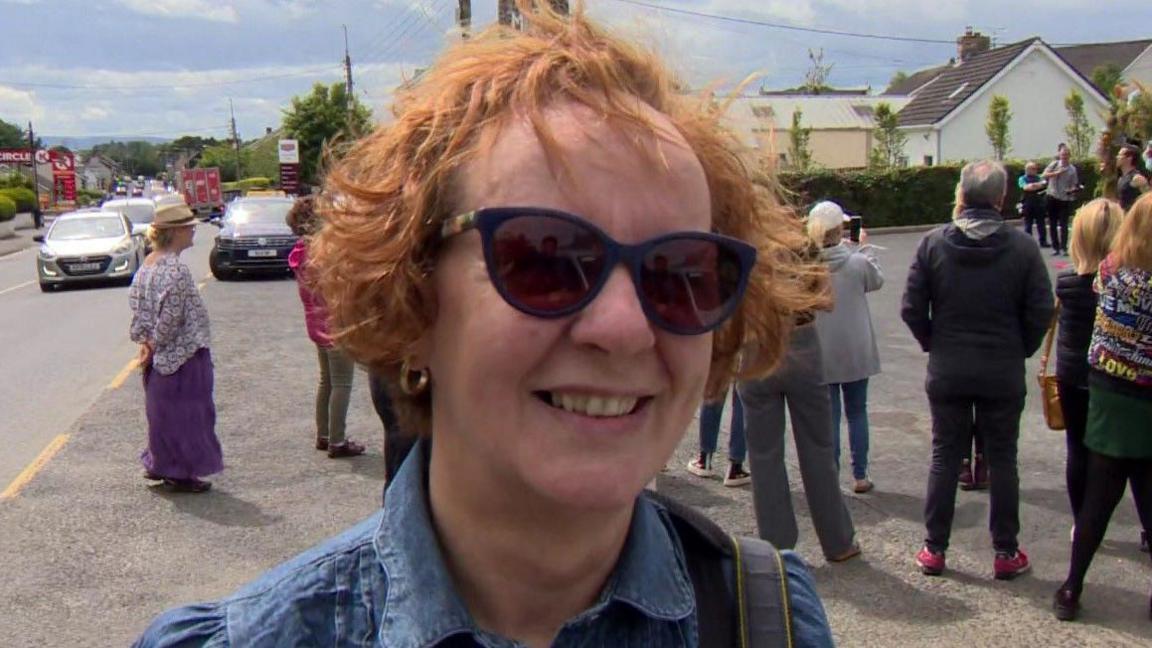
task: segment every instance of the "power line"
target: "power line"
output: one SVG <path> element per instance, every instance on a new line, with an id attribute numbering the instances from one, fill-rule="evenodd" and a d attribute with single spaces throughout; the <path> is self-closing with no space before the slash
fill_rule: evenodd
<path id="1" fill-rule="evenodd" d="M 288 74 L 270 75 L 225 81 L 216 81 L 176 84 L 163 84 L 163 88 L 187 88 L 235 85 L 270 80 L 308 76 L 312 76 L 324 71 L 335 71 L 331 65 Z M 0 85 L 20 87 L 64 89 L 103 90 L 156 90 L 160 84 L 138 85 L 81 85 L 10 81 L 0 80 Z"/>
<path id="2" fill-rule="evenodd" d="M 614 0 L 617 2 L 639 6 L 663 12 L 674 13 L 729 22 L 767 27 L 771 28 L 809 33 L 838 36 L 891 41 L 955 45 L 954 40 L 934 39 L 854 32 L 812 27 L 804 27 L 758 20 L 739 18 L 684 9 L 665 7 L 652 3 L 639 0 Z"/>

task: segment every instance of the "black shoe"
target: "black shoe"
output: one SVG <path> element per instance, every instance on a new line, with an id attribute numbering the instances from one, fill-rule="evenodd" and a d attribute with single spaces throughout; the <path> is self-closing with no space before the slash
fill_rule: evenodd
<path id="1" fill-rule="evenodd" d="M 1079 600 L 1079 596 L 1075 594 L 1069 589 L 1065 587 L 1061 587 L 1054 595 L 1053 604 L 1053 610 L 1057 619 L 1063 621 L 1070 621 L 1075 620 L 1078 615 L 1080 607 Z"/>
<path id="2" fill-rule="evenodd" d="M 1140 538 L 1140 551 L 1146 553 L 1150 553 L 1149 536 L 1147 531 L 1141 531 Z"/>
<path id="3" fill-rule="evenodd" d="M 1061 254 L 1060 250 L 1054 250 L 1052 254 L 1053 257 L 1056 257 L 1061 255 Z"/>

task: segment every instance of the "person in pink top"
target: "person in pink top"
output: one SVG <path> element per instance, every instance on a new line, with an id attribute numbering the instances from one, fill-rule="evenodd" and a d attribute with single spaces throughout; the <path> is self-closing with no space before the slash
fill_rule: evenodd
<path id="1" fill-rule="evenodd" d="M 296 277 L 299 295 L 304 307 L 305 321 L 308 335 L 316 345 L 320 371 L 315 407 L 316 429 L 315 447 L 319 450 L 326 450 L 329 458 L 351 457 L 363 454 L 365 450 L 363 445 L 347 439 L 345 435 L 346 423 L 355 366 L 353 360 L 331 342 L 327 326 L 328 315 L 322 299 L 312 291 L 308 265 L 308 246 L 311 236 L 318 231 L 321 222 L 315 213 L 312 196 L 304 196 L 296 201 L 286 218 L 287 223 L 299 239 L 289 256 L 289 264 Z"/>

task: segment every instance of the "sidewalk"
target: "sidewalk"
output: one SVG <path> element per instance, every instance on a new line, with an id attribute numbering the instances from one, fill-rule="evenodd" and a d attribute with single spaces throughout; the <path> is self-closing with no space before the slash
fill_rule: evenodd
<path id="1" fill-rule="evenodd" d="M 76 425 L 66 446 L 16 499 L 0 503 L 0 642 L 5 646 L 122 646 L 134 639 L 153 616 L 169 606 L 226 595 L 266 569 L 370 515 L 378 507 L 383 484 L 382 437 L 362 372 L 355 379 L 348 434 L 369 446 L 369 456 L 335 461 L 312 449 L 312 392 L 316 377 L 314 349 L 305 334 L 294 284 L 289 281 L 208 282 L 204 291 L 213 326 L 218 424 L 227 466 L 208 495 L 179 495 L 146 485 L 137 458 L 146 436 L 139 374 L 104 395 Z M 929 452 L 930 422 L 923 394 L 924 356 L 898 319 L 899 298 L 919 234 L 886 236 L 883 262 L 888 283 L 871 301 L 885 372 L 871 384 L 872 474 L 878 490 L 864 496 L 846 495 L 865 554 L 845 565 L 827 565 L 816 544 L 791 450 L 789 468 L 800 529 L 799 551 L 810 563 L 840 647 L 967 646 L 1143 646 L 1152 634 L 1148 617 L 1149 557 L 1136 549 L 1137 526 L 1130 502 L 1121 502 L 1107 540 L 1089 575 L 1082 623 L 1057 623 L 1047 607 L 1067 565 L 1069 516 L 1063 489 L 1063 434 L 1044 429 L 1036 402 L 1027 403 L 1020 448 L 1022 543 L 1034 560 L 1034 572 L 1013 582 L 993 581 L 987 528 L 987 493 L 959 493 L 948 574 L 941 578 L 922 577 L 911 562 L 923 535 L 921 513 Z M 659 490 L 700 508 L 733 533 L 754 534 L 750 490 L 693 477 L 683 467 L 698 447 L 694 424 L 658 482 Z M 39 391 L 50 408 L 51 389 Z"/>
<path id="2" fill-rule="evenodd" d="M 32 213 L 23 212 L 16 215 L 15 219 L 11 222 L 15 230 L 14 236 L 9 238 L 0 238 L 0 257 L 15 253 L 37 244 L 31 238 L 38 232 L 33 227 Z"/>

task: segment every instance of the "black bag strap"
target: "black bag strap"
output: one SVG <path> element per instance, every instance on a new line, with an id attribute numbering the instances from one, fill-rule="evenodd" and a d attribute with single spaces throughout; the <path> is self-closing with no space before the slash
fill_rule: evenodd
<path id="1" fill-rule="evenodd" d="M 790 598 L 787 575 L 780 552 L 768 542 L 754 538 L 729 536 L 736 549 L 736 562 L 737 590 L 739 598 L 741 646 L 748 648 L 791 648 L 793 644 L 791 621 Z"/>
<path id="2" fill-rule="evenodd" d="M 793 644 L 787 579 L 780 554 L 770 543 L 758 539 L 733 537 L 698 511 L 660 493 L 646 490 L 644 496 L 660 505 L 667 511 L 683 548 L 696 599 L 700 648 L 791 648 Z"/>

